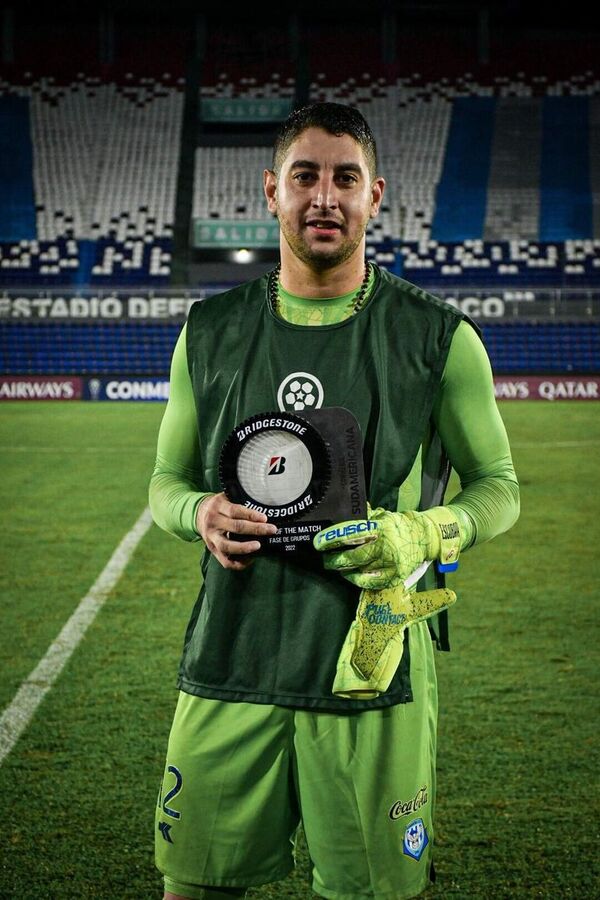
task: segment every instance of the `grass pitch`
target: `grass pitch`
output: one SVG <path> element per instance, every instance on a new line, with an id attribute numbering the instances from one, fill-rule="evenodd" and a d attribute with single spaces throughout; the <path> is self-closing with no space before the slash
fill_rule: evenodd
<path id="1" fill-rule="evenodd" d="M 597 404 L 528 402 L 502 405 L 522 489 L 522 517 L 510 533 L 465 554 L 451 584 L 460 594 L 451 616 L 452 654 L 437 654 L 440 691 L 436 857 L 438 883 L 427 892 L 433 898 L 597 898 L 596 856 L 598 825 L 596 732 L 598 724 L 598 649 L 596 565 L 600 422 Z M 153 812 L 176 694 L 174 684 L 185 626 L 197 591 L 199 551 L 151 527 L 128 568 L 18 744 L 0 768 L 3 808 L 0 859 L 0 897 L 34 900 L 62 898 L 159 898 L 162 887 L 152 861 Z M 25 403 L 0 406 L 1 501 L 4 512 L 0 622 L 0 705 L 4 708 L 47 649 L 145 506 L 162 405 Z M 252 898 L 310 898 L 307 855 L 301 851 L 297 871 L 284 882 L 251 891 Z"/>

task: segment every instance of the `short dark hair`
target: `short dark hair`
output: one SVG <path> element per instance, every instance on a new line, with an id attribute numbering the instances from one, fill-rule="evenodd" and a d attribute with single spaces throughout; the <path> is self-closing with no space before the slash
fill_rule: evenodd
<path id="1" fill-rule="evenodd" d="M 377 174 L 377 152 L 375 139 L 368 123 L 356 108 L 348 105 L 331 102 L 319 102 L 294 110 L 279 128 L 274 142 L 272 167 L 276 175 L 292 143 L 307 129 L 313 127 L 321 128 L 333 135 L 339 136 L 347 134 L 354 138 L 363 150 L 371 178 L 375 178 Z"/>

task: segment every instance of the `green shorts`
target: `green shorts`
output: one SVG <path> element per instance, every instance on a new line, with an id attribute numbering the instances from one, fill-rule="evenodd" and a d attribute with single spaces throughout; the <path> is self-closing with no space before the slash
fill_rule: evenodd
<path id="1" fill-rule="evenodd" d="M 158 802 L 156 820 L 156 865 L 165 877 L 165 889 L 192 898 L 201 896 L 200 886 L 252 887 L 284 878 L 294 866 L 294 836 L 302 821 L 312 868 L 312 887 L 318 895 L 336 900 L 397 899 L 417 896 L 429 883 L 433 837 L 437 692 L 432 645 L 425 622 L 411 627 L 411 679 L 415 702 L 345 715 L 247 703 L 230 703 L 180 693 L 169 741 L 165 771 Z"/>

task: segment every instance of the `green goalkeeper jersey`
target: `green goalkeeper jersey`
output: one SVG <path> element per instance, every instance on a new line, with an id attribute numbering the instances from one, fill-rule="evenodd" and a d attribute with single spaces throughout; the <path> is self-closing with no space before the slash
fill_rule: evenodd
<path id="1" fill-rule="evenodd" d="M 268 303 L 265 278 L 195 305 L 173 355 L 170 398 L 160 430 L 157 461 L 150 492 L 153 515 L 160 526 L 186 540 L 196 540 L 195 511 L 205 492 L 218 491 L 217 459 L 223 440 L 238 423 L 254 413 L 282 408 L 284 384 L 298 373 L 309 374 L 324 406 L 346 406 L 357 416 L 363 433 L 369 501 L 395 510 L 429 506 L 441 499 L 427 487 L 422 464 L 437 435 L 461 479 L 461 492 L 451 501 L 463 524 L 464 546 L 487 539 L 511 526 L 518 512 L 518 489 L 505 432 L 495 404 L 489 362 L 477 334 L 455 310 L 402 280 L 376 269 L 368 303 L 358 314 L 348 317 L 346 298 L 317 301 L 282 295 L 278 317 Z M 334 573 L 300 568 L 278 557 L 262 557 L 242 573 L 222 569 L 209 553 L 203 555 L 204 582 L 187 630 L 179 684 L 187 692 L 215 698 L 348 710 L 411 700 L 408 652 L 388 692 L 375 701 L 351 701 L 332 698 L 331 688 L 337 655 L 355 611 L 359 591 Z"/>

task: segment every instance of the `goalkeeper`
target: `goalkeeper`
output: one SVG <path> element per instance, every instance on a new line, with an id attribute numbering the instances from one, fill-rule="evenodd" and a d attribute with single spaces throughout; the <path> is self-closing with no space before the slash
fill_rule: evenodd
<path id="1" fill-rule="evenodd" d="M 173 352 L 170 398 L 161 425 L 149 497 L 155 521 L 168 532 L 190 542 L 202 540 L 202 585 L 186 632 L 178 679 L 179 693 L 156 812 L 156 864 L 164 876 L 166 900 L 242 897 L 248 887 L 282 879 L 294 866 L 294 838 L 302 821 L 317 895 L 334 900 L 388 900 L 418 896 L 433 876 L 437 693 L 431 633 L 443 644 L 445 636 L 426 617 L 455 599 L 442 586 L 435 568 L 453 565 L 464 552 L 510 528 L 518 516 L 518 488 L 504 426 L 496 408 L 489 360 L 476 331 L 460 312 L 365 260 L 365 231 L 381 204 L 386 182 L 378 175 L 375 143 L 367 122 L 353 107 L 322 102 L 293 113 L 280 130 L 263 184 L 269 211 L 279 219 L 281 265 L 270 274 L 194 305 Z M 293 565 L 282 555 L 256 555 L 258 537 L 276 530 L 260 513 L 229 502 L 220 491 L 217 462 L 223 441 L 240 421 L 258 412 L 283 408 L 299 373 L 323 406 L 347 406 L 361 423 L 368 494 L 377 539 L 357 547 L 347 546 L 341 522 L 317 536 L 313 567 Z M 444 498 L 448 459 L 460 477 L 461 490 L 446 504 Z M 230 541 L 231 531 L 246 538 L 242 543 Z M 421 584 L 414 583 L 429 562 Z"/>

